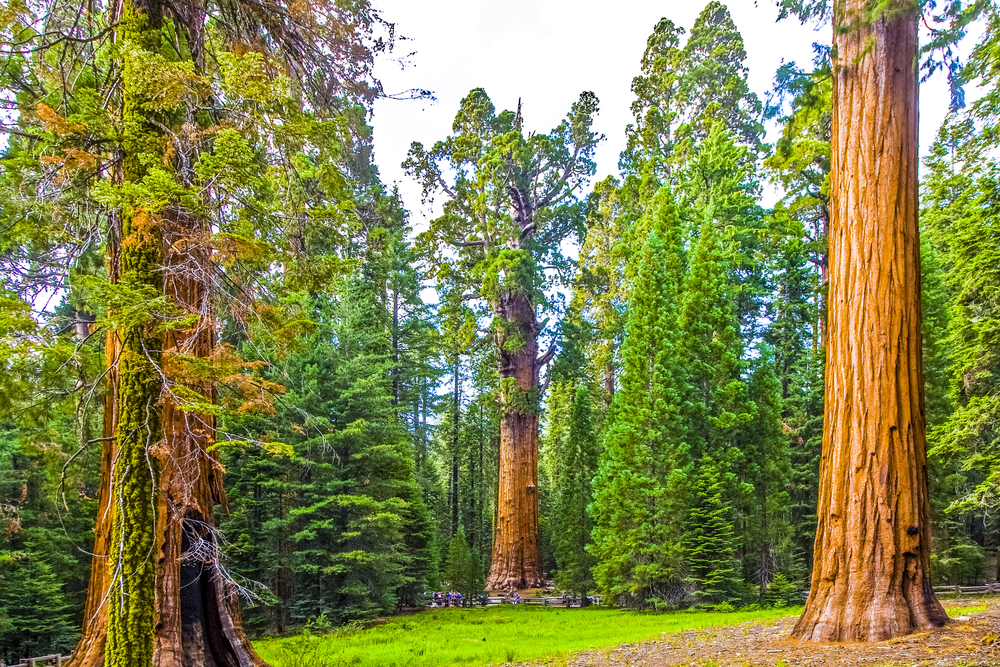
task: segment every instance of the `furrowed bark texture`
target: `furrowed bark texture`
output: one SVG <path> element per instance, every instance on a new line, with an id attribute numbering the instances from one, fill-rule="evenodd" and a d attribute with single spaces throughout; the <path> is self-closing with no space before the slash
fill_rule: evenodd
<path id="1" fill-rule="evenodd" d="M 153 651 L 155 591 L 155 499 L 156 466 L 147 451 L 159 438 L 159 416 L 156 404 L 160 393 L 160 382 L 156 367 L 161 343 L 151 322 L 141 321 L 121 329 L 117 373 L 115 434 L 117 449 L 112 460 L 111 487 L 112 524 L 107 564 L 110 569 L 105 652 L 105 664 L 109 667 L 145 667 L 151 664 Z M 160 241 L 153 217 L 139 208 L 122 211 L 120 282 L 129 289 L 159 291 Z M 126 183 L 141 180 L 146 170 L 139 156 L 157 136 L 144 116 L 141 96 L 134 93 L 133 81 L 142 74 L 126 61 L 123 71 L 123 178 Z M 159 49 L 162 9 L 157 0 L 125 0 L 122 5 L 121 28 L 122 43 L 127 47 L 149 51 Z"/>
<path id="2" fill-rule="evenodd" d="M 826 403 L 815 553 L 810 595 L 792 636 L 813 641 L 876 641 L 945 624 L 946 615 L 934 596 L 929 576 L 930 535 L 922 364 L 919 242 L 917 220 L 917 8 L 908 0 L 894 3 L 878 17 L 865 17 L 863 0 L 837 0 L 834 9 L 834 72 L 828 337 L 825 393 Z"/>
<path id="3" fill-rule="evenodd" d="M 185 369 L 185 358 L 212 357 L 216 338 L 209 288 L 213 271 L 208 234 L 197 219 L 178 209 L 168 209 L 160 216 L 139 209 L 122 211 L 120 235 L 113 233 L 108 247 L 111 282 L 164 294 L 182 313 L 199 316 L 193 327 L 157 333 L 160 322 L 143 322 L 107 335 L 108 384 L 104 429 L 105 441 L 93 564 L 81 640 L 67 667 L 266 667 L 242 632 L 236 591 L 219 563 L 214 521 L 214 505 L 225 505 L 221 468 L 211 448 L 214 443 L 214 417 L 180 409 L 177 388 L 202 395 L 208 404 L 215 400 L 211 378 L 193 378 Z M 126 57 L 123 67 L 123 182 L 137 182 L 145 176 L 141 153 L 155 154 L 162 146 L 132 82 L 145 73 L 136 71 Z M 125 0 L 122 6 L 121 41 L 130 47 L 159 52 L 163 9 L 156 0 Z"/>
<path id="4" fill-rule="evenodd" d="M 148 609 L 155 623 L 150 634 L 151 652 L 144 663 L 128 662 L 159 667 L 265 667 L 242 630 L 237 596 L 218 561 L 218 546 L 214 530 L 214 505 L 226 506 L 221 467 L 214 453 L 214 417 L 183 410 L 169 392 L 162 393 L 157 385 L 157 415 L 162 427 L 161 439 L 146 451 L 158 470 L 155 509 L 155 546 L 152 560 L 155 576 L 155 602 Z M 183 358 L 212 356 L 214 349 L 215 333 L 205 272 L 212 270 L 207 233 L 200 229 L 196 220 L 173 210 L 161 221 L 164 248 L 163 291 L 183 312 L 200 315 L 197 324 L 188 329 L 166 331 L 163 342 L 163 371 L 173 389 L 181 386 L 212 401 L 215 391 L 210 381 L 190 381 L 183 370 Z M 109 470 L 117 448 L 115 441 L 105 446 L 94 561 L 86 609 L 84 634 L 70 666 L 99 667 L 111 663 L 105 656 L 112 648 L 107 636 L 109 564 L 114 562 L 114 551 L 109 559 L 107 537 L 120 505 L 118 479 L 112 481 Z M 105 431 L 116 422 L 116 383 L 111 381 L 105 413 Z M 116 335 L 109 334 L 108 349 L 109 377 L 116 377 Z"/>
<path id="5" fill-rule="evenodd" d="M 213 415 L 183 410 L 172 391 L 162 397 L 163 444 L 155 451 L 161 467 L 157 513 L 157 628 L 153 664 L 157 667 L 237 667 L 266 665 L 253 650 L 242 629 L 234 584 L 223 575 L 215 529 L 214 506 L 228 507 L 222 483 L 223 471 L 215 453 L 215 423 Z M 213 269 L 210 250 L 210 236 L 196 218 L 173 208 L 164 219 L 164 292 L 169 299 L 185 313 L 199 316 L 196 324 L 188 329 L 169 329 L 165 335 L 164 372 L 172 387 L 201 395 L 207 404 L 215 402 L 214 386 L 209 378 L 191 378 L 185 367 L 185 359 L 213 357 L 217 330 L 211 309 L 210 278 Z"/>
<path id="6" fill-rule="evenodd" d="M 537 356 L 537 339 L 539 328 L 531 299 L 521 292 L 505 292 L 494 307 L 496 314 L 505 324 L 506 329 L 497 336 L 501 362 L 500 382 L 502 414 L 500 436 L 499 485 L 492 558 L 487 587 L 493 590 L 502 590 L 541 587 L 543 583 L 538 537 L 538 508 L 537 475 L 539 443 L 539 421 L 538 404 L 540 391 L 539 374 L 541 364 Z"/>

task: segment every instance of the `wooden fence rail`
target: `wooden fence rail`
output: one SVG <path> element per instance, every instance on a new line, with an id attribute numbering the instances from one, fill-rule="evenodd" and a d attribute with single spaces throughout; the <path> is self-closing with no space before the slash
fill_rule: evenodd
<path id="1" fill-rule="evenodd" d="M 57 667 L 61 667 L 62 662 L 69 659 L 72 654 L 63 656 L 59 653 L 35 658 L 25 658 L 21 663 L 10 666 L 13 667 L 42 667 L 49 664 L 53 664 Z M 3 665 L 2 661 L 0 661 L 0 665 Z"/>
<path id="2" fill-rule="evenodd" d="M 580 599 L 576 597 L 567 597 L 559 596 L 557 597 L 525 597 L 520 599 L 517 604 L 532 606 L 561 607 L 576 607 L 580 606 Z M 486 606 L 492 606 L 506 604 L 513 604 L 513 599 L 505 596 L 491 596 L 486 598 Z M 596 606 L 600 604 L 600 596 L 588 596 L 592 600 L 591 604 Z M 441 606 L 456 606 L 453 599 L 449 605 L 441 601 Z M 477 598 L 472 601 L 473 606 L 477 606 L 481 603 Z M 436 607 L 438 603 L 430 602 L 425 606 L 432 607 Z"/>
<path id="3" fill-rule="evenodd" d="M 1000 593 L 1000 582 L 996 583 L 992 583 L 979 586 L 939 586 L 934 588 L 934 593 L 955 593 L 959 595 L 981 593 Z"/>

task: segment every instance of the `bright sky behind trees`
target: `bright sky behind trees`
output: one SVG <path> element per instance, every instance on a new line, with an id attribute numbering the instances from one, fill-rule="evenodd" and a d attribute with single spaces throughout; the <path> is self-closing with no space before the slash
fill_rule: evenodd
<path id="1" fill-rule="evenodd" d="M 544 133 L 559 123 L 568 107 L 586 89 L 596 93 L 601 102 L 594 128 L 607 137 L 596 150 L 597 181 L 610 173 L 617 174 L 618 157 L 625 144 L 624 126 L 632 120 L 630 81 L 638 72 L 646 40 L 658 20 L 665 16 L 688 31 L 708 0 L 572 0 L 420 0 L 375 0 L 374 4 L 408 41 L 399 44 L 391 57 L 383 57 L 376 70 L 389 94 L 416 87 L 432 90 L 438 101 L 379 100 L 375 105 L 375 158 L 385 183 L 397 182 L 416 226 L 427 218 L 428 207 L 421 205 L 419 188 L 400 168 L 412 140 L 430 144 L 449 133 L 458 103 L 474 87 L 484 87 L 498 109 L 514 109 L 522 97 L 527 128 Z M 781 61 L 795 61 L 805 68 L 812 61 L 812 43 L 830 44 L 831 31 L 828 25 L 816 30 L 791 18 L 776 24 L 778 10 L 771 0 L 730 0 L 726 3 L 745 41 L 750 88 L 765 100 Z M 920 87 L 920 152 L 924 156 L 947 111 L 948 91 L 944 75 L 937 75 Z M 403 70 L 396 59 L 412 52 Z M 770 188 L 765 189 L 766 204 L 773 199 Z"/>

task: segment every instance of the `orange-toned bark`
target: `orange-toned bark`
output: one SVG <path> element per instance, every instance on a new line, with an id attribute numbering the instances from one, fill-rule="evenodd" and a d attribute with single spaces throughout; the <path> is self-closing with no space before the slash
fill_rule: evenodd
<path id="1" fill-rule="evenodd" d="M 107 628 L 106 598 L 109 584 L 109 567 L 107 555 L 109 551 L 112 525 L 111 484 L 112 465 L 117 449 L 113 436 L 115 432 L 116 414 L 117 361 L 119 341 L 115 331 L 109 331 L 105 338 L 107 372 L 105 376 L 106 389 L 104 402 L 100 484 L 92 564 L 83 619 L 83 631 L 71 664 L 80 665 L 102 665 L 104 660 L 104 639 Z"/>
<path id="2" fill-rule="evenodd" d="M 152 667 L 267 667 L 252 648 L 241 626 L 237 593 L 224 576 L 217 557 L 214 506 L 226 506 L 221 467 L 213 450 L 215 425 L 213 416 L 184 411 L 170 390 L 160 396 L 162 438 L 152 451 L 159 468 L 156 521 L 157 550 L 156 579 L 156 629 Z M 167 387 L 180 386 L 214 400 L 214 388 L 209 380 L 190 381 L 182 369 L 184 356 L 209 357 L 215 346 L 216 331 L 210 308 L 207 273 L 212 268 L 207 234 L 199 229 L 196 221 L 176 211 L 164 221 L 165 292 L 183 312 L 200 315 L 195 326 L 166 332 L 163 368 Z M 114 441 L 105 440 L 93 567 L 86 605 L 84 633 L 68 667 L 99 667 L 103 665 L 107 621 L 105 609 L 109 582 L 108 548 L 113 518 L 111 463 L 114 457 Z M 108 334 L 109 391 L 105 409 L 105 438 L 114 435 L 116 346 L 114 334 Z"/>
<path id="3" fill-rule="evenodd" d="M 538 505 L 537 476 L 539 441 L 539 419 L 537 404 L 540 391 L 539 372 L 543 362 L 537 358 L 537 337 L 539 329 L 533 305 L 525 294 L 518 292 L 504 294 L 494 309 L 508 328 L 497 336 L 501 360 L 501 404 L 503 411 L 500 434 L 499 485 L 492 557 L 487 587 L 494 590 L 540 587 L 543 583 L 538 537 Z M 516 351 L 508 349 L 510 339 L 523 343 Z"/>
<path id="4" fill-rule="evenodd" d="M 824 433 L 813 575 L 807 607 L 794 629 L 794 637 L 818 641 L 874 641 L 945 624 L 946 616 L 932 590 L 929 569 L 931 539 L 926 454 L 922 356 L 917 184 L 917 5 L 910 0 L 896 1 L 879 16 L 865 16 L 865 0 L 836 0 L 834 8 L 834 64 L 830 252 Z"/>

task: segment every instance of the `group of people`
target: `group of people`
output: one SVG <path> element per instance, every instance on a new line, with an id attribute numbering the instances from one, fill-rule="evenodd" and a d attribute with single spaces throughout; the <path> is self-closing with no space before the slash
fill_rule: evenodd
<path id="1" fill-rule="evenodd" d="M 432 598 L 432 605 L 436 607 L 440 607 L 461 606 L 462 602 L 462 594 L 456 591 L 449 591 L 446 593 L 438 592 L 434 592 Z"/>

